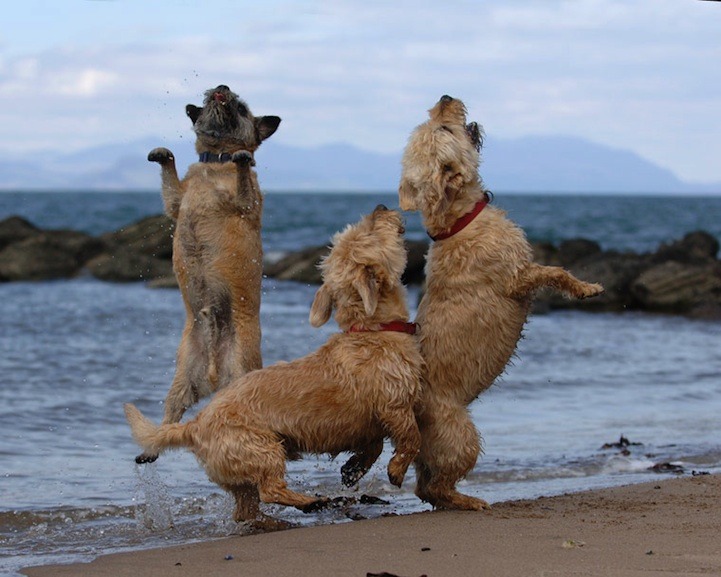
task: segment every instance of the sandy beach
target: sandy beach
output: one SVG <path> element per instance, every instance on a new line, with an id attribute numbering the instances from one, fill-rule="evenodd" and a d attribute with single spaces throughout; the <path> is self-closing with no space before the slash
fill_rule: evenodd
<path id="1" fill-rule="evenodd" d="M 183 577 L 214 576 L 292 577 L 304 576 L 361 577 L 376 575 L 407 577 L 465 577 L 470 575 L 559 577 L 563 576 L 720 575 L 721 566 L 721 475 L 699 475 L 566 495 L 496 504 L 489 513 L 435 511 L 231 538 L 160 549 L 106 555 L 86 564 L 44 566 L 23 569 L 23 573 L 31 577 L 95 576 L 136 577 L 143 575 Z"/>

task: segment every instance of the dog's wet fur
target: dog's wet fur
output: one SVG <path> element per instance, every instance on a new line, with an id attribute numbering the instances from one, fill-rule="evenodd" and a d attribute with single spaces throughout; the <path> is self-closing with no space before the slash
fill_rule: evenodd
<path id="1" fill-rule="evenodd" d="M 166 148 L 156 148 L 149 153 L 147 160 L 161 164 L 162 196 L 166 213 L 177 221 L 173 245 L 173 265 L 186 309 L 186 321 L 177 354 L 176 373 L 166 398 L 163 424 L 179 422 L 186 409 L 202 398 L 221 388 L 247 372 L 261 368 L 261 333 L 259 317 L 262 271 L 261 223 L 263 200 L 254 167 L 254 154 L 261 143 L 275 132 L 280 122 L 277 116 L 253 116 L 247 104 L 224 84 L 206 91 L 202 108 L 189 104 L 186 109 L 196 135 L 195 148 L 202 161 L 192 164 L 181 181 L 178 176 L 173 153 Z M 157 457 L 151 452 L 137 457 L 137 462 L 149 462 Z"/>
<path id="2" fill-rule="evenodd" d="M 507 218 L 504 212 L 487 205 L 467 226 L 452 236 L 432 243 L 427 256 L 426 288 L 418 309 L 421 350 L 427 367 L 418 419 L 422 437 L 421 451 L 416 461 L 417 495 L 437 508 L 478 510 L 489 507 L 485 500 L 459 493 L 455 485 L 473 469 L 481 449 L 480 436 L 470 417 L 468 405 L 490 386 L 504 370 L 514 353 L 536 291 L 546 286 L 574 298 L 592 297 L 604 291 L 600 285 L 580 281 L 560 267 L 542 266 L 533 262 L 531 248 L 522 230 Z M 429 120 L 417 127 L 411 135 L 404 151 L 399 192 L 400 205 L 403 210 L 420 211 L 426 228 L 432 237 L 440 237 L 489 194 L 478 173 L 483 132 L 478 124 L 466 122 L 467 111 L 463 101 L 444 95 L 429 111 Z"/>

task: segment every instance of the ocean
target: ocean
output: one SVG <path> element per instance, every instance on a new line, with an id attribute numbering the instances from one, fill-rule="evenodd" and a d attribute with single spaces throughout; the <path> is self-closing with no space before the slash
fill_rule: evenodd
<path id="1" fill-rule="evenodd" d="M 190 453 L 166 453 L 155 464 L 139 466 L 132 460 L 137 453 L 121 408 L 129 400 L 157 422 L 162 417 L 162 403 L 173 376 L 175 354 L 185 317 L 179 291 L 147 288 L 143 283 L 110 284 L 82 275 L 67 281 L 0 284 L 0 464 L 0 573 L 14 574 L 21 566 L 87 560 L 106 552 L 162 546 L 244 533 L 249 529 L 232 521 L 232 500 L 208 480 Z M 530 317 L 516 357 L 498 383 L 470 407 L 483 439 L 484 455 L 459 489 L 493 502 L 645 481 L 673 474 L 721 473 L 721 324 L 715 322 L 633 312 L 601 313 L 559 311 Z M 494 201 L 525 229 L 530 239 L 554 242 L 581 237 L 598 241 L 604 249 L 651 251 L 694 230 L 705 230 L 721 239 L 721 197 L 585 195 L 498 194 Z M 413 494 L 414 476 L 411 470 L 401 490 L 390 486 L 385 475 L 389 449 L 356 489 L 342 489 L 339 470 L 346 457 L 313 456 L 289 464 L 289 483 L 298 490 L 347 498 L 342 506 L 309 515 L 278 506 L 266 507 L 267 513 L 301 526 L 428 510 Z M 265 200 L 263 239 L 267 258 L 275 258 L 291 250 L 328 243 L 332 234 L 379 204 L 398 206 L 395 194 L 268 193 Z M 17 214 L 44 228 L 66 228 L 101 234 L 162 211 L 159 193 L 0 192 L 0 220 Z M 317 287 L 265 278 L 261 311 L 264 364 L 295 358 L 317 348 L 336 328 L 332 323 L 315 330 L 308 323 L 308 311 Z M 406 213 L 408 237 L 418 239 L 425 237 L 418 215 Z M 633 443 L 624 450 L 603 447 L 623 436 Z M 382 503 L 359 503 L 362 494 L 381 498 Z M 409 287 L 410 305 L 417 303 L 419 287 Z"/>

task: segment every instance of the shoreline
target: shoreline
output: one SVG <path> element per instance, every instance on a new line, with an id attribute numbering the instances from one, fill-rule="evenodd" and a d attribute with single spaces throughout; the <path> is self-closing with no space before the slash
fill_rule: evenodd
<path id="1" fill-rule="evenodd" d="M 351 577 L 385 573 L 400 577 L 465 577 L 470 575 L 529 576 L 613 575 L 617 577 L 635 577 L 652 575 L 721 574 L 721 517 L 718 505 L 721 500 L 721 475 L 697 475 L 528 500 L 497 503 L 490 512 L 432 511 L 303 528 L 152 549 L 104 555 L 88 563 L 26 567 L 19 572 L 30 577 L 104 575 L 137 577 L 143 575 L 183 577 L 201 575 L 209 577 L 239 575 L 257 577 L 314 576 Z"/>

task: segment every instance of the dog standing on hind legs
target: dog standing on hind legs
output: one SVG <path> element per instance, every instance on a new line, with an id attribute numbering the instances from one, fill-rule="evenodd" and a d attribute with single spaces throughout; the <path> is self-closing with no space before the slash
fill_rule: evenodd
<path id="1" fill-rule="evenodd" d="M 262 271 L 261 223 L 263 200 L 255 171 L 253 154 L 262 142 L 275 132 L 280 122 L 277 116 L 254 117 L 245 103 L 224 84 L 206 92 L 203 108 L 188 104 L 186 111 L 193 124 L 199 161 L 191 165 L 183 179 L 179 180 L 172 151 L 158 147 L 149 153 L 147 160 L 161 164 L 162 196 L 166 213 L 177 222 L 173 244 L 173 265 L 186 309 L 186 320 L 178 350 L 175 376 L 166 398 L 163 424 L 179 422 L 186 409 L 202 398 L 225 386 L 234 379 L 250 371 L 261 368 L 261 333 L 259 317 Z M 144 453 L 135 459 L 139 463 L 154 461 L 157 455 Z"/>
<path id="2" fill-rule="evenodd" d="M 188 447 L 205 467 L 208 477 L 236 498 L 235 521 L 262 519 L 258 502 L 277 503 L 308 511 L 328 503 L 326 498 L 309 496 L 288 489 L 285 479 L 285 460 L 304 452 L 337 454 L 344 451 L 357 451 L 372 464 L 381 452 L 384 437 L 390 437 L 396 449 L 388 465 L 389 482 L 399 487 L 422 442 L 414 413 L 420 392 L 423 362 L 406 303 L 406 292 L 400 279 L 406 264 L 401 214 L 379 206 L 373 213 L 334 237 L 332 250 L 322 263 L 323 284 L 317 291 L 309 314 L 312 326 L 326 324 L 335 310 L 335 320 L 343 332 L 335 334 L 318 350 L 302 358 L 250 372 L 216 394 L 208 405 L 187 423 L 153 425 L 130 403 L 124 408 L 135 440 L 147 453 L 156 454 L 168 448 Z"/>
<path id="3" fill-rule="evenodd" d="M 532 261 L 532 251 L 523 231 L 506 217 L 503 211 L 487 206 L 488 194 L 478 173 L 482 133 L 477 123 L 466 124 L 466 108 L 462 101 L 444 95 L 429 112 L 429 120 L 414 130 L 404 151 L 399 192 L 400 207 L 404 210 L 420 211 L 425 226 L 433 241 L 426 258 L 426 290 L 419 304 L 417 321 L 420 326 L 420 346 L 427 368 L 418 419 L 422 437 L 421 451 L 416 461 L 417 496 L 438 508 L 476 510 L 490 507 L 484 500 L 458 493 L 455 485 L 472 470 L 480 453 L 480 437 L 470 417 L 468 405 L 490 386 L 503 371 L 514 353 L 536 291 L 547 286 L 574 298 L 588 298 L 604 292 L 601 285 L 582 282 L 560 267 L 541 266 Z"/>

